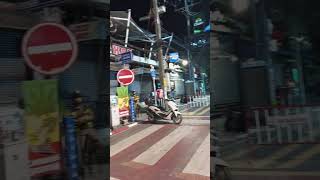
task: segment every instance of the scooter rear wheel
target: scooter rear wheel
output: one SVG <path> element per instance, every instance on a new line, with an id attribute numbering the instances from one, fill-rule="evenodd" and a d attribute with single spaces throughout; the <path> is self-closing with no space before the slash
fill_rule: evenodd
<path id="1" fill-rule="evenodd" d="M 176 116 L 171 117 L 173 118 L 172 119 L 175 125 L 176 124 L 181 124 L 181 123 L 183 119 L 181 114 L 180 114 Z"/>

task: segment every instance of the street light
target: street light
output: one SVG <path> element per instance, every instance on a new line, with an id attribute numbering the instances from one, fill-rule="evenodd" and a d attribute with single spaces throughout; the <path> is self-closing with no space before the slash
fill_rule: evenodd
<path id="1" fill-rule="evenodd" d="M 187 66 L 188 65 L 188 61 L 186 60 L 182 60 L 182 64 L 183 66 Z"/>

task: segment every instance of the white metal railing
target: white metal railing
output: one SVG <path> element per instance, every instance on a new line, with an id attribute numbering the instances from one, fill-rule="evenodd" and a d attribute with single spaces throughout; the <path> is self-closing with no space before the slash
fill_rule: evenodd
<path id="1" fill-rule="evenodd" d="M 301 143 L 314 142 L 317 134 L 316 130 L 320 129 L 319 123 L 320 121 L 319 117 L 320 113 L 320 110 L 313 107 L 285 107 L 287 108 L 276 109 L 278 108 L 258 109 L 253 111 L 254 115 L 255 126 L 249 129 L 249 133 L 251 138 L 253 138 L 255 143 L 260 144 L 270 144 L 297 143 Z"/>
<path id="2" fill-rule="evenodd" d="M 189 99 L 188 103 L 184 104 L 179 104 L 177 105 L 179 109 L 179 111 L 181 111 L 185 110 L 189 108 L 195 108 L 199 107 L 210 106 L 210 96 L 205 96 L 201 97 L 194 97 Z"/>

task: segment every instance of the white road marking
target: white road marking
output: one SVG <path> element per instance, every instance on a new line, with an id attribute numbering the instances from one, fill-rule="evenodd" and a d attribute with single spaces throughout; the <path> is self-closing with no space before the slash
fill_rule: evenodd
<path id="1" fill-rule="evenodd" d="M 139 141 L 146 137 L 155 132 L 164 126 L 162 125 L 153 125 L 125 139 L 115 144 L 110 147 L 110 157 L 111 157 L 117 154 L 123 150 L 134 144 Z"/>
<path id="2" fill-rule="evenodd" d="M 307 179 L 307 175 L 309 177 L 316 176 L 316 177 L 320 176 L 320 172 L 310 171 L 311 172 L 303 171 L 272 171 L 264 170 L 260 171 L 256 170 L 252 171 L 247 171 L 231 170 L 232 175 L 250 176 L 265 176 L 282 177 L 280 176 L 288 178 L 288 176 L 304 176 L 305 179 Z"/>
<path id="3" fill-rule="evenodd" d="M 268 156 L 262 159 L 259 159 L 259 161 L 255 162 L 255 167 L 262 168 L 267 166 L 273 163 L 278 159 L 285 156 L 291 152 L 293 151 L 301 145 L 299 144 L 292 144 L 294 145 L 289 145 Z"/>
<path id="4" fill-rule="evenodd" d="M 110 176 L 110 180 L 121 180 L 116 178 L 111 177 Z"/>
<path id="5" fill-rule="evenodd" d="M 210 159 L 207 157 L 210 157 L 210 135 L 209 133 L 189 162 L 185 168 L 184 167 L 183 173 L 196 174 L 204 176 L 210 176 Z"/>
<path id="6" fill-rule="evenodd" d="M 34 46 L 28 47 L 28 51 L 29 55 L 37 54 L 50 53 L 64 51 L 68 51 L 72 50 L 72 44 L 69 42 L 65 43 L 60 43 L 45 45 L 38 46 Z"/>
<path id="7" fill-rule="evenodd" d="M 200 111 L 203 111 L 201 110 L 208 108 L 206 107 L 203 107 L 199 108 L 194 111 L 192 111 L 185 114 L 195 115 L 196 114 Z"/>
<path id="8" fill-rule="evenodd" d="M 199 120 L 191 119 L 185 119 L 182 121 L 182 125 L 210 125 L 210 120 L 201 120 L 197 119 Z"/>
<path id="9" fill-rule="evenodd" d="M 310 159 L 314 156 L 318 154 L 320 154 L 320 145 L 315 145 L 315 146 L 301 153 L 296 155 L 296 157 L 294 157 L 290 160 L 285 163 L 280 165 L 277 167 L 275 168 L 293 168 L 301 164 Z"/>
<path id="10" fill-rule="evenodd" d="M 256 146 L 254 147 L 249 147 L 245 149 L 245 148 L 238 149 L 237 151 L 234 151 L 234 153 L 230 155 L 226 156 L 224 156 L 222 157 L 226 160 L 230 160 L 234 159 L 239 158 L 247 154 L 251 153 L 257 149 L 258 147 Z"/>
<path id="11" fill-rule="evenodd" d="M 119 79 L 125 79 L 132 78 L 134 76 L 132 75 L 125 75 L 123 76 L 119 76 Z"/>
<path id="12" fill-rule="evenodd" d="M 138 123 L 136 121 L 135 123 L 129 124 L 128 127 L 132 127 L 138 125 Z"/>
<path id="13" fill-rule="evenodd" d="M 192 131 L 193 127 L 189 126 L 180 126 L 180 127 L 176 129 L 168 135 L 152 146 L 146 151 L 133 160 L 134 162 L 141 163 L 149 165 L 153 165 L 156 163 L 169 151 L 182 139 L 188 134 Z"/>
<path id="14" fill-rule="evenodd" d="M 206 107 L 206 108 L 199 112 L 196 113 L 199 114 L 201 114 L 199 115 L 206 113 L 210 111 L 210 107 Z"/>

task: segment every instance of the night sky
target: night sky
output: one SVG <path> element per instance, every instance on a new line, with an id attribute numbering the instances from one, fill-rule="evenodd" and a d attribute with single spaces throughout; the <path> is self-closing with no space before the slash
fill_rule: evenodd
<path id="1" fill-rule="evenodd" d="M 150 21 L 150 26 L 148 26 L 148 21 L 142 22 L 139 21 L 139 18 L 144 16 L 147 15 L 150 9 L 151 5 L 151 0 L 111 0 L 111 10 L 113 11 L 122 10 L 120 11 L 125 11 L 130 8 L 132 12 L 132 16 L 136 23 L 143 28 L 151 32 L 155 31 L 153 26 L 151 26 L 151 22 Z M 176 11 L 175 13 L 173 8 L 169 6 L 165 6 L 167 7 L 167 11 L 164 15 L 163 13 L 160 18 L 162 22 L 162 26 L 167 30 L 182 38 L 187 35 L 186 26 L 186 18 L 181 14 L 177 12 Z"/>

